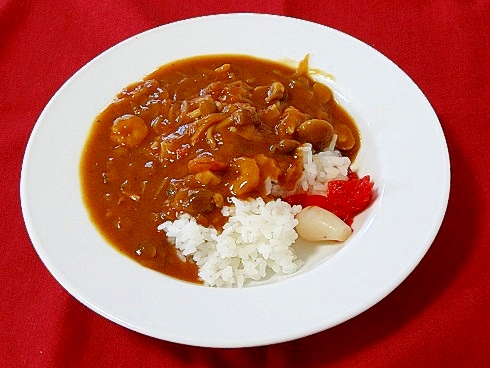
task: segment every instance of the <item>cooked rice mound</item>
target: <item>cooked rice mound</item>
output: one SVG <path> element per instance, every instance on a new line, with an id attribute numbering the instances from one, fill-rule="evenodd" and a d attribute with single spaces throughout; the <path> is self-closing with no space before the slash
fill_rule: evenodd
<path id="1" fill-rule="evenodd" d="M 260 198 L 243 201 L 233 198 L 233 206 L 223 208 L 223 214 L 230 217 L 219 234 L 216 229 L 204 227 L 196 223 L 196 220 L 187 214 L 182 214 L 175 222 L 167 221 L 159 226 L 159 230 L 164 230 L 170 241 L 174 242 L 176 247 L 183 256 L 192 258 L 199 267 L 199 277 L 204 281 L 205 285 L 220 287 L 242 287 L 248 281 L 252 280 L 257 281 L 265 279 L 273 273 L 277 275 L 288 275 L 297 271 L 302 266 L 303 262 L 297 258 L 291 246 L 298 236 L 294 228 L 298 222 L 294 217 L 299 211 L 301 206 L 291 206 L 287 203 L 280 200 L 272 201 L 266 203 Z"/>

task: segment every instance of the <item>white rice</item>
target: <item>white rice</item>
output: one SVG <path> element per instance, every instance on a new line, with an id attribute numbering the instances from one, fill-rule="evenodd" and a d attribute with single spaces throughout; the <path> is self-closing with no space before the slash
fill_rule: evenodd
<path id="1" fill-rule="evenodd" d="M 207 228 L 197 224 L 195 219 L 187 214 L 182 214 L 175 222 L 168 221 L 160 225 L 157 229 L 165 231 L 169 240 L 174 242 L 177 249 L 185 256 L 189 256 L 195 261 L 199 268 L 198 276 L 209 286 L 226 287 L 240 287 L 250 280 L 259 281 L 273 274 L 288 275 L 295 272 L 302 266 L 303 262 L 297 258 L 291 247 L 298 236 L 294 228 L 298 221 L 293 217 L 300 210 L 300 206 L 291 206 L 287 203 L 280 200 L 265 203 L 262 198 L 252 199 L 248 201 L 243 201 L 233 198 L 233 206 L 223 208 L 222 213 L 230 218 L 219 235 L 215 228 Z"/>
<path id="2" fill-rule="evenodd" d="M 252 280 L 257 281 L 265 279 L 273 274 L 280 275 L 289 275 L 300 269 L 304 262 L 297 257 L 292 246 L 298 236 L 294 228 L 297 223 L 295 216 L 300 210 L 301 206 L 291 206 L 286 202 L 278 200 L 265 203 L 262 198 L 252 199 L 245 202 L 232 197 L 233 206 L 222 208 L 222 215 L 229 217 L 220 234 L 216 229 L 201 226 L 189 214 L 183 214 L 175 221 L 167 221 L 158 226 L 158 230 L 164 230 L 169 240 L 174 243 L 178 251 L 185 257 L 192 258 L 199 268 L 198 275 L 207 286 L 226 287 L 242 287 Z M 313 193 L 324 192 L 328 181 L 334 179 L 346 179 L 350 161 L 348 157 L 342 157 L 338 151 L 326 151 L 313 155 L 311 145 L 306 144 L 297 149 L 303 160 L 304 170 L 297 187 L 300 191 Z M 281 190 L 269 182 L 273 193 Z"/>
<path id="3" fill-rule="evenodd" d="M 348 169 L 351 163 L 349 157 L 343 157 L 339 151 L 326 151 L 315 154 L 312 153 L 312 148 L 310 144 L 304 144 L 298 148 L 298 154 L 302 156 L 304 169 L 302 176 L 298 182 L 298 186 L 303 192 L 318 193 L 325 193 L 326 188 L 326 183 L 331 180 L 347 180 Z"/>

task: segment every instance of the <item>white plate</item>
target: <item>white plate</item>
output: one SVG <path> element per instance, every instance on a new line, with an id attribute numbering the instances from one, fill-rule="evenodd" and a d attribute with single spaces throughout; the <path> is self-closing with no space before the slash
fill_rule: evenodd
<path id="1" fill-rule="evenodd" d="M 439 228 L 446 209 L 450 182 L 449 156 L 441 127 L 427 99 L 407 75 L 385 57 L 367 45 L 345 34 L 318 24 L 284 17 L 254 14 L 230 14 L 198 18 L 165 25 L 133 37 L 108 50 L 86 65 L 64 84 L 48 104 L 36 124 L 26 150 L 20 185 L 23 214 L 33 245 L 48 269 L 69 293 L 102 316 L 138 332 L 173 342 L 210 347 L 238 347 L 262 345 L 295 339 L 327 329 L 357 315 L 377 303 L 403 281 L 419 262 L 430 246 Z M 78 169 L 82 150 L 94 118 L 112 99 L 119 90 L 168 62 L 190 56 L 217 53 L 242 53 L 274 60 L 300 60 L 309 52 L 310 66 L 332 74 L 335 79 L 327 81 L 335 91 L 337 97 L 357 121 L 363 138 L 362 149 L 355 164 L 362 175 L 370 174 L 376 183 L 378 196 L 372 207 L 355 221 L 355 233 L 342 248 L 320 247 L 310 254 L 304 271 L 286 280 L 242 289 L 224 289 L 208 288 L 179 281 L 145 268 L 119 253 L 106 243 L 94 227 L 82 202 Z"/>

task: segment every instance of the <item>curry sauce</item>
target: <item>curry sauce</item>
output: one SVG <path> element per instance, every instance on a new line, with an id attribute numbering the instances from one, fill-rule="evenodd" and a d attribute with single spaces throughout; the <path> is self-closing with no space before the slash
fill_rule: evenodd
<path id="1" fill-rule="evenodd" d="M 344 155 L 354 159 L 360 145 L 360 136 L 354 121 L 336 101 L 328 87 L 313 80 L 308 73 L 307 57 L 296 69 L 279 63 L 241 55 L 216 55 L 186 59 L 163 66 L 136 83 L 124 88 L 96 118 L 84 150 L 80 168 L 84 201 L 97 228 L 118 250 L 145 266 L 183 280 L 199 282 L 196 265 L 180 256 L 156 226 L 167 220 L 174 220 L 183 212 L 191 213 L 201 225 L 221 228 L 226 220 L 220 209 L 229 204 L 231 197 L 245 198 L 262 196 L 266 201 L 294 191 L 302 170 L 302 164 L 296 152 L 298 146 L 309 142 L 316 152 L 333 145 Z"/>

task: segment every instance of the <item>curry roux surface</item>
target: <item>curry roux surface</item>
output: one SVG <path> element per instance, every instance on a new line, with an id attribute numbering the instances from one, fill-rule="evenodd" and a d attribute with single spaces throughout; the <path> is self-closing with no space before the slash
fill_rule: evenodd
<path id="1" fill-rule="evenodd" d="M 192 214 L 204 225 L 222 226 L 225 220 L 220 213 L 220 208 L 228 203 L 228 197 L 235 196 L 243 198 L 261 196 L 267 199 L 275 197 L 267 193 L 264 183 L 268 175 L 285 190 L 292 190 L 301 173 L 301 166 L 295 151 L 297 145 L 324 135 L 323 126 L 302 135 L 299 127 L 303 122 L 314 119 L 328 121 L 339 136 L 339 148 L 344 155 L 354 158 L 359 148 L 360 138 L 354 121 L 334 99 L 328 87 L 315 82 L 308 76 L 306 58 L 297 70 L 278 63 L 245 56 L 222 55 L 191 58 L 165 65 L 138 82 L 123 89 L 108 107 L 97 116 L 84 150 L 80 168 L 84 199 L 93 221 L 103 235 L 120 251 L 145 266 L 186 281 L 199 282 L 196 265 L 191 261 L 183 261 L 156 226 L 168 219 L 173 220 L 182 211 Z M 341 139 L 354 141 L 341 148 Z"/>

